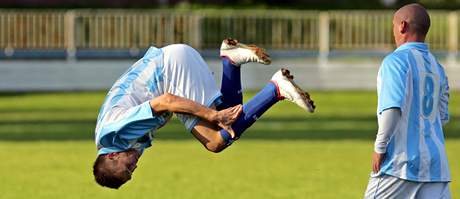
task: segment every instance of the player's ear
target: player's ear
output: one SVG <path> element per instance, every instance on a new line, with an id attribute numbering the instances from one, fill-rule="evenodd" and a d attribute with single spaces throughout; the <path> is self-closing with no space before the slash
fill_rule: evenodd
<path id="1" fill-rule="evenodd" d="M 398 29 L 401 34 L 407 33 L 409 28 L 409 23 L 407 21 L 401 20 L 401 21 L 398 26 Z"/>

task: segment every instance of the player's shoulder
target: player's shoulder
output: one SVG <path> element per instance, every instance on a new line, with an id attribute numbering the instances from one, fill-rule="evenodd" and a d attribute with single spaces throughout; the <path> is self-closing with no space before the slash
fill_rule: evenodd
<path id="1" fill-rule="evenodd" d="M 400 51 L 395 51 L 387 55 L 383 60 L 381 65 L 380 70 L 387 70 L 392 71 L 407 72 L 407 71 L 409 67 L 409 60 L 410 62 L 409 56 L 409 52 L 406 50 L 398 50 Z"/>
<path id="2" fill-rule="evenodd" d="M 383 59 L 383 63 L 392 64 L 401 64 L 406 62 L 409 60 L 410 50 L 408 49 L 403 49 L 405 50 L 400 50 L 394 51 L 384 57 L 386 58 Z"/>

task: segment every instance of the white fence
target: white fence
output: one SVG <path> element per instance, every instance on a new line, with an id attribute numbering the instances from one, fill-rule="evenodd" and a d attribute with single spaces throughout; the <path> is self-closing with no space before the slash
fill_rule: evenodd
<path id="1" fill-rule="evenodd" d="M 224 37 L 233 37 L 249 43 L 255 43 L 269 49 L 290 50 L 302 50 L 315 51 L 324 55 L 333 50 L 387 51 L 394 47 L 391 27 L 392 11 L 303 11 L 281 10 L 204 10 L 186 11 L 164 10 L 11 10 L 0 10 L 0 47 L 7 55 L 16 50 L 62 50 L 67 51 L 69 56 L 75 55 L 75 51 L 86 49 L 100 49 L 109 50 L 124 49 L 133 50 L 144 49 L 151 45 L 161 46 L 173 43 L 186 43 L 198 49 L 217 49 Z M 431 11 L 432 25 L 427 40 L 431 47 L 436 50 L 457 55 L 459 39 L 458 11 Z"/>
<path id="2" fill-rule="evenodd" d="M 47 12 L 45 11 L 23 12 L 4 10 L 0 10 L 0 47 L 4 49 L 24 49 L 28 48 L 35 49 L 39 48 L 44 49 L 67 48 L 67 42 L 70 38 L 66 38 L 66 29 L 68 25 L 65 21 L 65 12 L 59 11 L 51 11 Z"/>
<path id="3" fill-rule="evenodd" d="M 0 91 L 81 90 L 107 89 L 133 60 L 113 60 L 104 56 L 115 54 L 119 51 L 139 52 L 151 45 L 162 46 L 173 43 L 186 43 L 198 49 L 217 49 L 223 38 L 232 37 L 248 43 L 255 43 L 268 49 L 307 52 L 327 58 L 336 51 L 348 52 L 353 51 L 369 52 L 374 51 L 387 52 L 394 48 L 392 32 L 392 11 L 300 11 L 278 10 L 245 10 L 241 11 L 223 10 L 174 11 L 169 10 L 0 10 Z M 246 68 L 242 78 L 246 89 L 256 89 L 265 82 L 279 66 L 289 66 L 303 86 L 310 89 L 375 89 L 375 76 L 380 62 L 376 60 L 358 63 L 341 61 L 337 62 L 322 62 L 327 59 L 309 59 L 287 56 L 274 59 L 272 66 L 261 66 L 256 64 Z M 445 65 L 452 89 L 460 90 L 460 68 L 457 61 L 459 37 L 458 12 L 430 11 L 432 24 L 427 41 L 435 51 L 447 52 L 450 56 Z M 9 60 L 12 58 L 24 56 L 24 52 L 35 58 L 42 59 L 46 53 L 53 52 L 62 58 L 77 59 L 77 61 L 57 60 Z M 215 74 L 220 74 L 220 62 L 216 56 L 207 60 Z M 83 52 L 105 60 L 80 59 L 79 53 Z M 109 54 L 100 54 L 101 50 Z"/>

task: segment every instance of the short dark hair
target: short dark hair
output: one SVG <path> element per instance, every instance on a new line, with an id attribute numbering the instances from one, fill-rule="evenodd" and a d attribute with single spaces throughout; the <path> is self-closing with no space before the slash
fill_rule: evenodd
<path id="1" fill-rule="evenodd" d="M 417 3 L 413 3 L 404 6 L 397 11 L 398 14 L 405 16 L 404 18 L 408 20 L 407 22 L 412 25 L 411 26 L 411 27 L 416 34 L 426 36 L 429 30 L 431 23 L 429 14 L 423 6 Z"/>
<path id="2" fill-rule="evenodd" d="M 130 176 L 124 175 L 117 175 L 117 173 L 112 169 L 110 169 L 107 165 L 110 163 L 107 159 L 107 155 L 105 154 L 103 155 L 99 155 L 94 163 L 93 168 L 93 172 L 95 179 L 95 180 L 99 185 L 115 189 L 117 189 L 127 181 L 130 179 Z"/>
<path id="3" fill-rule="evenodd" d="M 427 35 L 428 32 L 430 27 L 430 20 L 428 17 L 428 21 L 424 23 L 414 23 L 412 24 L 414 29 L 417 34 L 422 35 Z"/>

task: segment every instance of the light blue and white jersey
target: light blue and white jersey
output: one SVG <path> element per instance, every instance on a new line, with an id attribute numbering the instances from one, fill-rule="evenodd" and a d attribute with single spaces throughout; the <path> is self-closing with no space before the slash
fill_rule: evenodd
<path id="1" fill-rule="evenodd" d="M 96 133 L 95 140 L 98 151 L 98 155 L 122 151 L 132 148 L 136 149 L 142 152 L 145 148 L 150 147 L 153 139 L 154 132 L 168 122 L 172 115 L 169 111 L 158 115 L 150 106 L 149 100 L 167 93 L 186 98 L 209 107 L 218 102 L 221 96 L 220 92 L 215 83 L 214 77 L 206 64 L 198 52 L 189 46 L 181 44 L 174 44 L 159 49 L 152 46 L 142 58 L 133 65 L 117 80 L 108 93 L 104 102 L 100 109 L 95 132 Z M 178 118 L 185 126 L 187 130 L 191 131 L 198 121 L 198 118 L 187 114 L 176 114 Z"/>
<path id="2" fill-rule="evenodd" d="M 420 182 L 450 182 L 450 174 L 445 149 L 443 129 L 442 125 L 449 120 L 448 109 L 448 81 L 443 68 L 429 51 L 428 46 L 424 43 L 412 42 L 402 45 L 385 58 L 379 70 L 377 81 L 378 101 L 377 115 L 388 108 L 397 107 L 401 109 L 401 118 L 388 144 L 386 157 L 381 167 L 380 173 L 386 174 L 408 180 Z"/>

